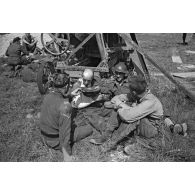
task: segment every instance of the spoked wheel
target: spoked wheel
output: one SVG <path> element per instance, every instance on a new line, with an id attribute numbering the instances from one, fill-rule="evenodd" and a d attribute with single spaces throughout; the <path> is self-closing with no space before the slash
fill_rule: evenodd
<path id="1" fill-rule="evenodd" d="M 48 64 L 46 62 L 45 64 L 41 64 L 38 71 L 37 76 L 37 83 L 39 91 L 42 95 L 46 94 L 48 90 L 48 89 L 51 85 L 51 80 L 49 79 L 52 74 L 51 70 L 50 69 Z"/>
<path id="2" fill-rule="evenodd" d="M 69 33 L 41 33 L 41 41 L 43 46 L 47 52 L 51 54 L 56 56 L 64 54 L 68 49 L 70 45 L 70 37 Z"/>

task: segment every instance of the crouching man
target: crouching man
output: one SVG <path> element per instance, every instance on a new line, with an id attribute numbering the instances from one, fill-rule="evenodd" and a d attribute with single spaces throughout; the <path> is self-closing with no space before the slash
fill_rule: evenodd
<path id="1" fill-rule="evenodd" d="M 71 145 L 74 142 L 76 142 L 92 134 L 92 128 L 89 126 L 79 127 L 74 129 L 73 139 L 72 136 L 72 116 L 72 108 L 68 98 L 66 94 L 64 94 L 64 88 L 67 84 L 68 80 L 64 74 L 57 74 L 54 79 L 54 88 L 50 91 L 51 92 L 44 97 L 43 103 L 41 107 L 40 122 L 40 127 L 42 136 L 44 141 L 47 146 L 55 150 L 62 150 L 63 154 L 64 161 L 71 161 L 72 150 Z"/>

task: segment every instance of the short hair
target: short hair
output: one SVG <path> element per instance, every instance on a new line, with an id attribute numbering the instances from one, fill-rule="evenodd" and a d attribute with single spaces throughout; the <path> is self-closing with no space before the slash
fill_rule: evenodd
<path id="1" fill-rule="evenodd" d="M 59 74 L 55 74 L 53 82 L 55 88 L 62 88 L 68 84 L 69 80 L 69 79 L 68 75 L 60 73 Z"/>
<path id="2" fill-rule="evenodd" d="M 145 92 L 147 87 L 147 83 L 144 77 L 140 75 L 136 75 L 138 76 L 133 76 L 129 78 L 129 87 L 130 91 L 135 91 L 137 95 L 138 94 L 139 95 Z"/>
<path id="3" fill-rule="evenodd" d="M 20 37 L 16 37 L 13 39 L 13 43 L 14 43 L 21 40 L 21 38 Z"/>

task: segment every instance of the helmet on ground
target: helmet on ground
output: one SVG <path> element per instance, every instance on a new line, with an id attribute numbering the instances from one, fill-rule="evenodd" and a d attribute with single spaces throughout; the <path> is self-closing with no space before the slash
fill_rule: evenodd
<path id="1" fill-rule="evenodd" d="M 67 74 L 56 74 L 54 77 L 53 83 L 54 81 L 54 87 L 59 88 L 61 88 L 67 85 L 69 80 L 69 78 Z"/>
<path id="2" fill-rule="evenodd" d="M 120 62 L 114 67 L 114 71 L 126 74 L 127 73 L 128 73 L 127 67 L 124 62 Z"/>
<path id="3" fill-rule="evenodd" d="M 92 80 L 94 76 L 94 73 L 92 69 L 85 69 L 83 73 L 83 79 L 88 80 Z"/>

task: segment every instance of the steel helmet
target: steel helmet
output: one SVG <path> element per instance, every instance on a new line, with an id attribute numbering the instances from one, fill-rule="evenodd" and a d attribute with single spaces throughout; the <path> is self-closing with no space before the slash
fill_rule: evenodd
<path id="1" fill-rule="evenodd" d="M 124 74 L 128 73 L 127 67 L 124 62 L 120 62 L 115 66 L 114 71 L 122 73 L 126 73 Z"/>
<path id="2" fill-rule="evenodd" d="M 91 69 L 85 69 L 83 73 L 83 79 L 88 80 L 92 80 L 94 76 L 93 70 Z"/>

